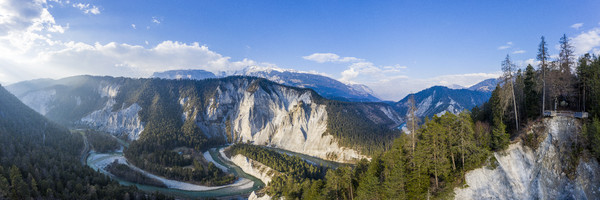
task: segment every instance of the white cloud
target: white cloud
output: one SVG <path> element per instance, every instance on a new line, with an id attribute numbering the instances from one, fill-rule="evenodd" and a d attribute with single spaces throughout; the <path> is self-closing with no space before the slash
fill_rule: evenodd
<path id="1" fill-rule="evenodd" d="M 53 51 L 42 51 L 27 62 L 15 63 L 19 69 L 18 74 L 26 74 L 36 77 L 44 77 L 57 78 L 81 74 L 120 76 L 139 77 L 146 77 L 157 71 L 161 71 L 177 69 L 202 69 L 214 72 L 239 70 L 247 66 L 263 64 L 250 60 L 232 61 L 228 58 L 212 51 L 205 46 L 197 43 L 187 44 L 174 41 L 165 41 L 149 49 L 138 45 L 132 45 L 112 42 L 105 44 L 89 44 L 78 42 L 69 42 L 56 44 Z M 0 60 L 10 60 L 10 58 L 0 56 Z"/>
<path id="2" fill-rule="evenodd" d="M 10 34 L 17 34 L 21 32 L 39 32 L 44 30 L 55 33 L 62 33 L 66 28 L 56 24 L 54 18 L 48 11 L 46 2 L 44 1 L 23 2 L 22 0 L 0 0 L 0 37 Z"/>
<path id="3" fill-rule="evenodd" d="M 136 29 L 136 25 L 135 24 L 131 24 L 131 27 L 134 29 Z"/>
<path id="4" fill-rule="evenodd" d="M 75 8 L 77 8 L 84 12 L 86 14 L 92 14 L 96 15 L 100 14 L 100 11 L 98 7 L 94 5 L 78 3 L 74 3 L 71 5 Z"/>
<path id="5" fill-rule="evenodd" d="M 163 21 L 161 20 L 160 20 L 156 17 L 152 17 L 152 18 L 151 22 L 157 24 L 159 24 Z"/>
<path id="6" fill-rule="evenodd" d="M 595 28 L 593 29 L 582 33 L 578 35 L 571 39 L 571 41 L 575 49 L 574 53 L 577 55 L 582 55 L 589 52 L 596 52 L 600 51 L 600 28 Z"/>
<path id="7" fill-rule="evenodd" d="M 577 23 L 572 25 L 571 24 L 571 28 L 577 29 L 577 30 L 583 26 L 583 23 Z"/>
<path id="8" fill-rule="evenodd" d="M 498 47 L 498 50 L 502 50 L 507 49 L 511 47 L 512 47 L 513 43 L 511 42 L 507 42 L 505 45 L 501 46 Z"/>
<path id="9" fill-rule="evenodd" d="M 339 55 L 332 53 L 314 53 L 312 54 L 307 56 L 303 56 L 303 59 L 313 61 L 318 63 L 335 62 L 339 63 L 350 62 L 359 62 L 364 60 L 353 57 L 340 57 Z"/>
<path id="10" fill-rule="evenodd" d="M 4 82 L 8 83 L 37 78 L 58 78 L 82 74 L 121 76 L 145 77 L 156 71 L 161 71 L 175 69 L 204 69 L 210 71 L 229 71 L 238 70 L 251 65 L 267 66 L 271 64 L 260 63 L 247 59 L 232 62 L 230 57 L 223 56 L 198 43 L 192 43 L 188 44 L 175 41 L 164 41 L 155 46 L 148 47 L 112 42 L 103 44 L 99 43 L 91 44 L 74 41 L 61 41 L 53 40 L 51 34 L 59 34 L 68 29 L 63 26 L 56 24 L 52 15 L 48 11 L 46 2 L 38 0 L 32 0 L 28 3 L 20 1 L 0 1 L 0 62 L 0 73 Z"/>
<path id="11" fill-rule="evenodd" d="M 512 54 L 522 54 L 526 52 L 525 50 L 515 50 L 517 51 L 513 51 Z"/>
<path id="12" fill-rule="evenodd" d="M 524 65 L 521 66 L 524 66 L 531 65 L 535 67 L 536 66 L 538 65 L 539 61 L 536 60 L 532 58 L 530 59 L 528 59 L 523 62 Z"/>

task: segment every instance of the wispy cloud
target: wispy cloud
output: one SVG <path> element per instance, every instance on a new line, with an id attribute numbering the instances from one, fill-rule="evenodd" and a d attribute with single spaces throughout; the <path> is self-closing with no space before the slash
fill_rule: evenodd
<path id="1" fill-rule="evenodd" d="M 131 27 L 134 29 L 136 29 L 136 25 L 135 24 L 131 24 Z"/>
<path id="2" fill-rule="evenodd" d="M 583 26 L 583 23 L 576 23 L 572 25 L 571 24 L 571 28 L 573 28 L 577 30 Z"/>
<path id="3" fill-rule="evenodd" d="M 527 52 L 524 50 L 515 50 L 517 51 L 513 51 L 512 54 L 522 54 Z"/>
<path id="4" fill-rule="evenodd" d="M 365 81 L 378 80 L 384 80 L 399 76 L 404 76 L 402 74 L 407 67 L 402 65 L 380 66 L 377 65 L 364 59 L 353 57 L 343 57 L 333 53 L 314 53 L 307 56 L 303 56 L 303 59 L 313 61 L 319 63 L 349 63 L 348 68 L 340 73 L 341 77 L 339 80 L 346 83 L 364 83 Z"/>
<path id="5" fill-rule="evenodd" d="M 502 50 L 507 49 L 511 47 L 512 47 L 513 43 L 514 42 L 507 42 L 506 44 L 498 47 L 498 50 Z"/>
<path id="6" fill-rule="evenodd" d="M 159 24 L 163 21 L 161 20 L 160 19 L 156 17 L 152 17 L 152 18 L 151 22 L 157 24 Z"/>
<path id="7" fill-rule="evenodd" d="M 75 8 L 77 8 L 84 12 L 86 14 L 92 14 L 96 15 L 100 14 L 100 11 L 98 7 L 94 5 L 79 3 L 74 3 L 71 5 Z"/>
<path id="8" fill-rule="evenodd" d="M 302 59 L 313 61 L 318 63 L 335 62 L 339 63 L 352 62 L 359 62 L 364 60 L 358 58 L 352 57 L 340 57 L 339 55 L 332 53 L 313 53 L 313 54 L 306 56 L 301 57 L 304 58 Z"/>

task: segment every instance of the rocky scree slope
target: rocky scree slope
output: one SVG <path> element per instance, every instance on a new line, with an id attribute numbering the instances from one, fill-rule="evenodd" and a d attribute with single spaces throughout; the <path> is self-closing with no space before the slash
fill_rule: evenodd
<path id="1" fill-rule="evenodd" d="M 581 125 L 579 120 L 571 117 L 555 117 L 553 118 L 546 118 L 532 126 L 531 130 L 527 133 L 529 138 L 538 138 L 540 142 L 535 149 L 525 146 L 522 141 L 511 144 L 505 152 L 496 152 L 492 164 L 496 168 L 488 166 L 470 171 L 466 175 L 466 187 L 455 189 L 455 199 L 579 199 L 600 199 L 600 166 L 595 158 L 577 151 L 575 143 L 583 138 L 575 136 L 581 132 Z"/>
<path id="2" fill-rule="evenodd" d="M 295 152 L 341 162 L 349 162 L 364 157 L 400 134 L 396 129 L 403 121 L 390 105 L 379 103 L 355 103 L 334 101 L 323 98 L 311 90 L 280 85 L 264 79 L 247 77 L 231 77 L 198 81 L 188 80 L 140 79 L 83 76 L 78 76 L 59 80 L 51 84 L 40 85 L 30 84 L 35 87 L 13 87 L 20 90 L 14 92 L 28 105 L 53 120 L 72 126 L 86 126 L 120 135 L 125 135 L 131 139 L 151 143 L 159 143 L 169 147 L 186 146 L 193 148 L 205 148 L 209 145 L 214 145 L 237 142 L 248 142 L 280 148 Z"/>

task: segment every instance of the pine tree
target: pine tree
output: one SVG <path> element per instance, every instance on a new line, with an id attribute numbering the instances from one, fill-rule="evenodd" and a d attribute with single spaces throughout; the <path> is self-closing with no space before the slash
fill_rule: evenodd
<path id="1" fill-rule="evenodd" d="M 569 39 L 567 38 L 566 34 L 562 34 L 564 35 L 560 38 L 559 44 L 560 42 L 560 54 L 559 52 L 560 69 L 561 73 L 566 74 L 571 74 L 571 67 L 574 63 L 574 55 L 573 46 L 569 43 Z"/>
<path id="2" fill-rule="evenodd" d="M 439 183 L 441 178 L 446 176 L 450 171 L 451 165 L 450 161 L 447 156 L 448 155 L 448 151 L 445 144 L 447 135 L 446 135 L 443 127 L 438 123 L 439 118 L 435 116 L 433 117 L 435 118 L 425 124 L 423 129 L 422 138 L 419 147 L 421 147 L 420 151 L 424 152 L 426 156 L 425 162 L 429 162 L 427 169 L 429 173 L 433 175 L 435 179 L 435 188 L 439 190 Z"/>
<path id="3" fill-rule="evenodd" d="M 347 167 L 342 167 L 338 168 L 340 171 L 342 178 L 342 188 L 344 188 L 348 197 L 347 198 L 351 200 L 355 199 L 354 198 L 354 187 L 353 182 L 352 169 L 351 168 L 346 166 Z"/>
<path id="4" fill-rule="evenodd" d="M 404 144 L 404 137 L 400 137 L 395 140 L 391 149 L 386 153 L 384 162 L 385 166 L 385 180 L 383 183 L 383 188 L 386 199 L 406 199 L 405 188 L 405 183 L 406 177 L 405 172 L 403 148 Z"/>
<path id="5" fill-rule="evenodd" d="M 307 190 L 304 190 L 304 192 L 302 196 L 302 199 L 313 200 L 318 200 L 323 199 L 325 198 L 323 194 L 322 193 L 324 187 L 324 183 L 323 180 L 315 180 L 317 181 L 313 181 L 310 186 Z"/>
<path id="6" fill-rule="evenodd" d="M 524 83 L 525 103 L 526 113 L 527 119 L 532 119 L 539 115 L 539 95 L 536 89 L 537 87 L 535 73 L 533 66 L 529 65 L 526 67 Z"/>
<path id="7" fill-rule="evenodd" d="M 0 199 L 6 198 L 9 194 L 10 186 L 7 179 L 4 176 L 0 169 Z M 1 170 L 1 165 L 0 168 Z"/>
<path id="8" fill-rule="evenodd" d="M 505 59 L 502 63 L 503 79 L 505 86 L 509 91 L 510 94 L 512 98 L 513 108 L 514 108 L 515 126 L 517 131 L 519 130 L 518 111 L 515 94 L 514 85 L 514 81 L 513 76 L 516 67 L 512 62 L 509 55 L 507 55 Z"/>
<path id="9" fill-rule="evenodd" d="M 475 146 L 474 139 L 474 128 L 473 130 L 474 125 L 471 118 L 469 113 L 465 111 L 459 114 L 458 119 L 458 126 L 459 131 L 457 135 L 459 139 L 459 143 L 460 147 L 459 150 L 461 158 L 461 166 L 463 173 L 466 166 L 466 160 L 468 160 L 467 156 L 473 155 L 470 153 L 475 151 L 478 147 Z"/>
<path id="10" fill-rule="evenodd" d="M 500 90 L 501 90 L 498 84 L 496 88 L 492 93 L 492 95 L 489 101 L 490 101 L 492 108 L 492 114 L 493 128 L 492 130 L 490 146 L 492 150 L 501 150 L 505 148 L 508 144 L 510 139 L 508 133 L 506 133 L 506 126 L 503 121 L 503 117 L 504 113 L 503 106 L 500 97 Z"/>
<path id="11" fill-rule="evenodd" d="M 29 190 L 27 185 L 25 181 L 23 180 L 22 175 L 19 169 L 19 168 L 14 165 L 13 165 L 10 170 L 11 188 L 12 188 L 11 195 L 11 199 L 25 199 L 30 197 Z"/>
<path id="12" fill-rule="evenodd" d="M 39 194 L 38 186 L 37 182 L 34 177 L 30 174 L 28 174 L 28 179 L 30 183 L 31 192 L 31 196 L 33 197 L 37 197 Z M 83 191 L 79 191 L 77 192 L 81 192 Z"/>
<path id="13" fill-rule="evenodd" d="M 408 99 L 409 109 L 407 115 L 407 126 L 411 132 L 411 154 L 415 154 L 414 153 L 416 142 L 416 129 L 418 128 L 419 118 L 416 114 L 417 109 L 416 107 L 416 103 L 414 98 L 414 94 Z"/>
<path id="14" fill-rule="evenodd" d="M 492 149 L 497 150 L 501 150 L 505 149 L 508 145 L 510 141 L 509 135 L 506 131 L 506 125 L 501 121 L 496 121 L 496 123 L 492 131 L 492 139 L 491 143 Z"/>
<path id="15" fill-rule="evenodd" d="M 545 109 L 546 85 L 546 75 L 547 71 L 549 54 L 548 51 L 544 36 L 541 36 L 541 41 L 539 45 L 537 57 L 537 60 L 541 62 L 539 64 L 542 75 L 541 80 L 542 78 L 542 111 L 541 109 L 542 115 Z"/>
<path id="16" fill-rule="evenodd" d="M 380 178 L 383 168 L 382 162 L 380 156 L 375 156 L 372 160 L 367 171 L 365 176 L 360 179 L 359 186 L 357 190 L 357 199 L 383 199 L 382 194 Z"/>

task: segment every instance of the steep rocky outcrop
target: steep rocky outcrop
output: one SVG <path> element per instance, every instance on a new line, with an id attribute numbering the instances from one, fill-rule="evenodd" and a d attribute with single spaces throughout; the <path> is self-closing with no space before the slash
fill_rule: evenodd
<path id="1" fill-rule="evenodd" d="M 272 198 L 268 195 L 264 194 L 264 195 L 260 197 L 253 191 L 248 198 L 250 200 L 271 200 Z"/>
<path id="2" fill-rule="evenodd" d="M 528 134 L 538 134 L 541 141 L 535 150 L 525 145 L 520 141 L 510 145 L 506 151 L 494 153 L 494 157 L 497 162 L 493 161 L 491 165 L 471 171 L 466 174 L 466 187 L 455 189 L 455 199 L 463 200 L 468 199 L 597 199 L 600 195 L 600 166 L 597 161 L 584 153 L 576 152 L 573 144 L 579 139 L 577 135 L 580 131 L 581 125 L 577 118 L 566 117 L 556 117 L 545 119 L 532 127 Z"/>
<path id="3" fill-rule="evenodd" d="M 267 166 L 259 162 L 255 161 L 240 154 L 236 154 L 238 155 L 235 155 L 230 158 L 232 162 L 241 168 L 244 172 L 257 178 L 267 185 L 270 183 L 273 177 L 279 174 L 280 173 L 275 170 L 274 170 Z"/>

